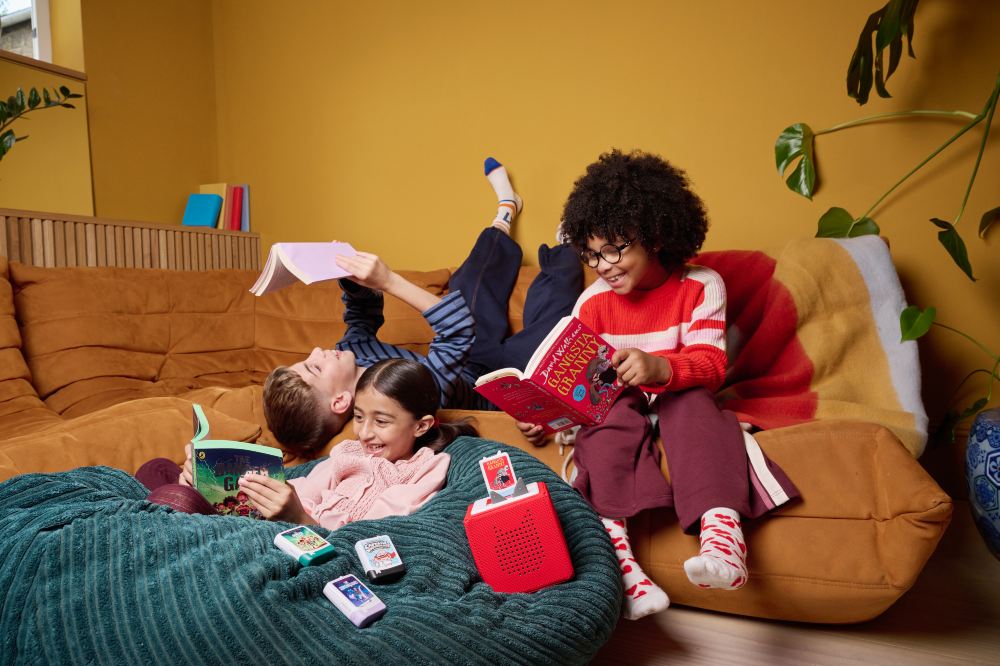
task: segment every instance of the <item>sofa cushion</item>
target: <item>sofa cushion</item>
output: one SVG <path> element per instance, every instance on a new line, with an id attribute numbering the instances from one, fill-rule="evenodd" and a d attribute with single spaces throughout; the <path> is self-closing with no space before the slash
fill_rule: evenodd
<path id="1" fill-rule="evenodd" d="M 156 457 L 167 457 L 179 463 L 184 460 L 184 446 L 193 436 L 192 402 L 178 398 L 147 398 L 116 405 L 88 415 L 59 422 L 31 434 L 0 441 L 0 480 L 28 472 L 56 472 L 89 465 L 111 465 L 133 474 L 142 463 Z M 255 442 L 261 430 L 255 423 L 242 421 L 206 406 L 205 410 L 212 438 Z"/>
<path id="2" fill-rule="evenodd" d="M 756 433 L 761 449 L 795 481 L 803 499 L 780 508 L 770 517 L 745 523 L 751 575 L 748 584 L 738 591 L 702 590 L 690 584 L 683 570 L 683 561 L 698 553 L 698 540 L 682 532 L 671 509 L 648 510 L 628 522 L 635 554 L 645 571 L 667 591 L 673 603 L 764 618 L 827 623 L 859 622 L 879 616 L 912 586 L 951 521 L 952 501 L 889 429 L 873 424 L 845 421 L 810 423 Z M 522 448 L 558 472 L 572 473 L 571 447 L 533 446 L 522 437 L 511 419 L 502 413 L 464 410 L 443 410 L 438 414 L 443 422 L 471 416 L 482 436 Z M 335 441 L 350 437 L 349 426 Z"/>
<path id="3" fill-rule="evenodd" d="M 190 272 L 108 268 L 41 268 L 14 263 L 10 267 L 24 351 L 38 393 L 58 414 L 74 416 L 129 399 L 166 395 L 205 385 L 242 385 L 253 381 L 252 362 L 253 330 L 253 298 L 247 290 L 253 279 L 247 271 Z"/>
<path id="4" fill-rule="evenodd" d="M 22 340 L 15 316 L 13 292 L 9 277 L 8 260 L 0 255 L 0 432 L 7 436 L 35 429 L 60 419 L 40 399 L 32 383 L 31 374 L 22 355 Z"/>

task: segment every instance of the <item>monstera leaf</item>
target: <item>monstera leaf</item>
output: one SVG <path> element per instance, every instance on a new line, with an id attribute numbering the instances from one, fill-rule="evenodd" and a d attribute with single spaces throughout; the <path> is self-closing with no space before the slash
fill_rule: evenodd
<path id="1" fill-rule="evenodd" d="M 820 219 L 816 237 L 831 238 L 846 238 L 867 235 L 877 235 L 881 232 L 875 221 L 868 217 L 855 218 L 843 208 L 837 207 L 831 207 Z"/>
<path id="2" fill-rule="evenodd" d="M 885 6 L 870 15 L 862 31 L 848 67 L 847 84 L 848 95 L 863 106 L 868 100 L 873 81 L 879 96 L 886 98 L 891 97 L 884 85 L 898 66 L 902 52 L 903 36 L 907 38 L 907 48 L 909 57 L 915 57 L 912 46 L 915 12 L 919 0 L 890 0 Z M 883 61 L 883 53 L 889 47 L 889 61 L 887 69 Z"/>
<path id="3" fill-rule="evenodd" d="M 786 180 L 787 186 L 793 191 L 811 200 L 815 189 L 816 173 L 813 146 L 815 134 L 806 123 L 797 123 L 786 128 L 779 136 L 775 145 L 775 160 L 779 176 L 783 177 L 786 170 L 797 158 L 801 158 Z"/>

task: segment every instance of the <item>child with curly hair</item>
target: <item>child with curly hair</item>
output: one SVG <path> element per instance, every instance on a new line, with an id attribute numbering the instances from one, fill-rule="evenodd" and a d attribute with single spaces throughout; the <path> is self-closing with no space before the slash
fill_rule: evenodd
<path id="1" fill-rule="evenodd" d="M 670 604 L 666 593 L 648 578 L 633 558 L 624 521 L 645 509 L 673 505 L 684 532 L 700 535 L 700 553 L 683 563 L 688 580 L 701 587 L 735 590 L 747 583 L 746 549 L 740 519 L 759 517 L 798 495 L 794 486 L 777 466 L 766 460 L 752 436 L 744 433 L 734 414 L 719 408 L 713 396 L 724 380 L 726 368 L 725 288 L 720 276 L 710 268 L 686 264 L 700 250 L 709 225 L 702 201 L 691 191 L 685 174 L 658 156 L 637 151 L 628 154 L 615 150 L 601 155 L 576 183 L 565 205 L 561 234 L 599 278 L 579 296 L 573 313 L 617 349 L 610 361 L 626 387 L 603 423 L 579 429 L 573 454 L 577 472 L 573 485 L 599 513 L 616 549 L 626 591 L 624 614 L 630 620 L 664 610 Z M 663 477 L 654 430 L 658 426 L 671 481 Z"/>

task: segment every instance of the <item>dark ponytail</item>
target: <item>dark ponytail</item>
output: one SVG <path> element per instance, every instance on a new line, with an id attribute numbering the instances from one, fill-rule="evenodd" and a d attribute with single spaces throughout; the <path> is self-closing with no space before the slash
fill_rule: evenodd
<path id="1" fill-rule="evenodd" d="M 427 447 L 436 452 L 440 452 L 459 436 L 465 436 L 478 437 L 478 431 L 472 424 L 473 420 L 469 417 L 465 417 L 453 422 L 437 422 L 425 433 L 416 439 L 415 449 Z"/>
<path id="2" fill-rule="evenodd" d="M 406 359 L 395 358 L 380 361 L 366 369 L 359 379 L 356 388 L 356 394 L 369 387 L 397 402 L 416 419 L 429 415 L 436 416 L 440 400 L 440 391 L 430 371 L 418 362 Z M 478 436 L 478 432 L 472 424 L 472 418 L 464 418 L 454 422 L 441 423 L 436 420 L 430 429 L 415 440 L 414 450 L 426 447 L 438 453 L 459 436 Z"/>

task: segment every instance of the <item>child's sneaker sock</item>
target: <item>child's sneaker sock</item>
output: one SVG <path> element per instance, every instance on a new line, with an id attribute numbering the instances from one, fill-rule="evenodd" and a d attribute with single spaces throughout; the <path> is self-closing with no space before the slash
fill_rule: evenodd
<path id="1" fill-rule="evenodd" d="M 484 172 L 486 176 L 498 197 L 498 210 L 492 225 L 509 234 L 512 222 L 523 206 L 523 202 L 513 189 L 505 167 L 491 156 L 484 161 Z"/>
<path id="2" fill-rule="evenodd" d="M 741 588 L 748 581 L 748 571 L 746 563 L 746 547 L 740 524 L 739 512 L 726 508 L 715 508 L 706 511 L 701 520 L 700 546 L 700 554 L 685 561 L 684 568 L 689 580 L 700 587 L 733 590 Z"/>
<path id="3" fill-rule="evenodd" d="M 633 620 L 665 610 L 669 605 L 669 599 L 666 593 L 648 578 L 634 558 L 629 542 L 624 519 L 610 519 L 602 517 L 602 522 L 611 539 L 623 578 L 624 594 L 623 616 L 627 619 Z"/>

